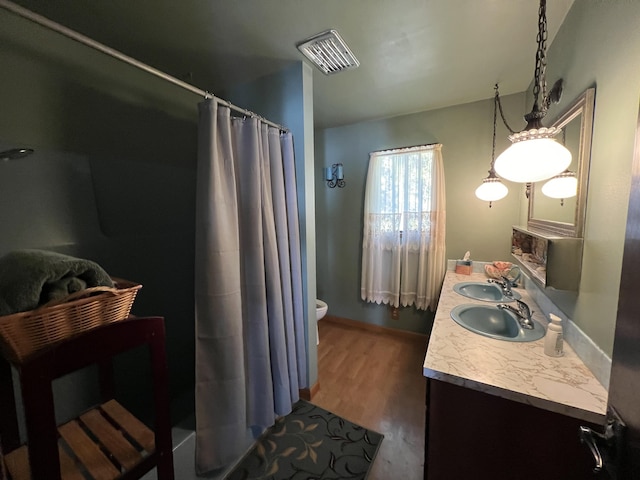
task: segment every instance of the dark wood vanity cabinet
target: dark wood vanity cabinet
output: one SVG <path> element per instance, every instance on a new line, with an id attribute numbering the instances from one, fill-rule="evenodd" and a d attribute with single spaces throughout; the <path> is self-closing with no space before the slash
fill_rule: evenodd
<path id="1" fill-rule="evenodd" d="M 427 379 L 424 480 L 603 480 L 609 478 L 601 474 L 594 474 L 592 470 L 594 461 L 586 447 L 580 444 L 577 427 L 590 423 L 567 416 L 442 381 Z"/>

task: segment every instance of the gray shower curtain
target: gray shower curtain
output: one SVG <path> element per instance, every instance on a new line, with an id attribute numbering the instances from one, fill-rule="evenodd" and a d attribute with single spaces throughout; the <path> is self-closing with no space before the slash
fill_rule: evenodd
<path id="1" fill-rule="evenodd" d="M 292 136 L 253 118 L 232 118 L 229 108 L 212 99 L 199 104 L 198 162 L 196 200 L 195 299 L 196 307 L 196 471 L 200 473 L 223 467 L 235 461 L 246 450 L 249 433 L 255 436 L 274 423 L 276 416 L 288 414 L 298 397 L 298 389 L 307 386 L 306 339 L 304 324 L 300 247 L 295 171 Z"/>

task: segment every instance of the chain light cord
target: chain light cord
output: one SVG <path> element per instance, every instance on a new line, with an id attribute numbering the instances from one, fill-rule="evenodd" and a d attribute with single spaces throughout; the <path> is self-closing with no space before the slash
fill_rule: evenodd
<path id="1" fill-rule="evenodd" d="M 498 91 L 498 86 L 496 83 L 495 88 L 494 102 L 493 121 L 493 132 L 491 164 L 490 169 L 490 174 L 491 172 L 495 173 L 494 165 L 495 163 L 495 158 L 496 136 L 497 112 L 499 100 Z"/>
<path id="2" fill-rule="evenodd" d="M 531 113 L 541 111 L 546 112 L 549 105 L 546 99 L 546 81 L 545 77 L 546 69 L 546 48 L 547 32 L 546 9 L 546 0 L 541 0 L 538 15 L 538 23 L 537 46 L 535 65 L 533 93 L 534 97 L 534 105 Z M 542 109 L 539 105 L 539 96 L 542 95 Z"/>
<path id="3" fill-rule="evenodd" d="M 495 84 L 495 102 L 496 102 L 503 122 L 508 131 L 512 134 L 518 133 L 510 127 L 507 122 L 504 115 L 503 109 L 500 98 L 498 84 Z M 495 118 L 494 119 L 494 137 L 495 135 Z M 494 115 L 495 117 L 495 112 L 494 111 Z M 495 139 L 494 142 L 495 144 Z"/>

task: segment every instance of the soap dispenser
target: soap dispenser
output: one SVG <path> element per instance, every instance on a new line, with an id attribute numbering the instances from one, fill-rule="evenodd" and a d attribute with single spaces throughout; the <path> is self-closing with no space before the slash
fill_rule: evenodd
<path id="1" fill-rule="evenodd" d="M 550 314 L 550 322 L 547 327 L 547 331 L 544 340 L 544 354 L 554 357 L 558 357 L 563 355 L 563 328 L 561 324 L 561 319 L 557 316 L 553 314 Z"/>

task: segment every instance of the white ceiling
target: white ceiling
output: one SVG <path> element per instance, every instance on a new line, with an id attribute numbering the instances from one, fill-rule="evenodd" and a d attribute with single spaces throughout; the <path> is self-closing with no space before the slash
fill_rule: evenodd
<path id="1" fill-rule="evenodd" d="M 298 41 L 330 28 L 338 30 L 360 62 L 360 68 L 327 77 L 313 67 L 314 119 L 317 127 L 328 127 L 470 102 L 493 96 L 493 85 L 498 81 L 502 95 L 525 91 L 532 80 L 536 47 L 538 0 L 178 0 L 16 0 L 19 4 L 207 91 L 220 92 L 227 86 L 277 71 L 293 61 L 306 60 L 294 46 Z M 547 13 L 550 44 L 574 0 L 548 0 Z M 556 80 L 549 71 L 548 84 Z"/>

